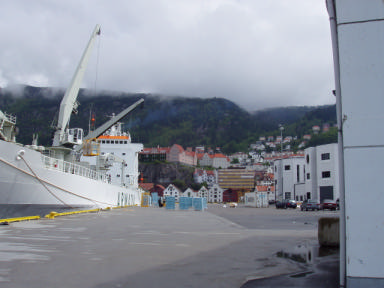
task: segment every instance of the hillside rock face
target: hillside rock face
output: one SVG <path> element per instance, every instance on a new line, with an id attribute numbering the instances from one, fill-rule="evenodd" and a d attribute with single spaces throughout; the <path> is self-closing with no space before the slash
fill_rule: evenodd
<path id="1" fill-rule="evenodd" d="M 139 171 L 141 172 L 144 179 L 144 182 L 149 183 L 161 184 L 165 187 L 177 179 L 184 181 L 188 188 L 193 182 L 193 175 L 194 167 L 185 166 L 177 163 L 139 163 Z"/>

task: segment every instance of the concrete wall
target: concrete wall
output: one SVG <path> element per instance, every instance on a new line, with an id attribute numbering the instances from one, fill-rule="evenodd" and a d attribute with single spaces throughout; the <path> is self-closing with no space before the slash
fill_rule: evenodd
<path id="1" fill-rule="evenodd" d="M 345 199 L 346 253 L 346 271 L 347 287 L 384 287 L 384 251 L 383 247 L 384 231 L 383 187 L 382 183 L 384 156 L 384 135 L 383 131 L 384 115 L 383 111 L 384 103 L 384 2 L 380 0 L 334 0 L 336 9 L 337 33 L 337 40 L 333 44 L 339 57 L 339 63 L 335 63 L 340 69 L 340 77 L 336 80 L 336 84 L 340 83 L 338 90 L 341 111 L 338 116 L 343 118 L 342 130 L 344 165 Z"/>

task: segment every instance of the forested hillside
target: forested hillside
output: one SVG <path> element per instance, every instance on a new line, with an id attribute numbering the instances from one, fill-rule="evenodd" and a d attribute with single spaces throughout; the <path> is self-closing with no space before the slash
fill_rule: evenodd
<path id="1" fill-rule="evenodd" d="M 197 98 L 169 97 L 146 94 L 136 94 L 105 92 L 100 93 L 96 96 L 90 96 L 90 91 L 81 90 L 78 99 L 80 103 L 78 114 L 72 116 L 70 126 L 83 128 L 87 134 L 90 116 L 90 112 L 96 116 L 96 127 L 100 126 L 114 113 L 118 113 L 141 98 L 145 99 L 144 107 L 133 111 L 123 120 L 126 129 L 130 131 L 134 142 L 142 142 L 145 147 L 160 146 L 168 146 L 177 143 L 185 147 L 193 147 L 199 145 L 214 147 L 221 147 L 224 152 L 229 153 L 240 151 L 246 151 L 250 144 L 258 140 L 259 136 L 280 135 L 277 124 L 283 124 L 285 128 L 284 135 L 301 136 L 310 132 L 313 125 L 321 125 L 326 122 L 332 125 L 336 122 L 335 106 L 307 107 L 292 107 L 271 109 L 249 113 L 232 102 L 221 98 L 211 98 L 207 99 Z M 41 145 L 50 145 L 53 131 L 51 126 L 55 124 L 54 119 L 57 118 L 61 99 L 64 94 L 64 90 L 49 88 L 40 88 L 26 86 L 16 90 L 0 90 L 0 110 L 17 115 L 17 121 L 20 132 L 17 138 L 20 143 L 31 144 L 33 133 L 38 133 Z"/>

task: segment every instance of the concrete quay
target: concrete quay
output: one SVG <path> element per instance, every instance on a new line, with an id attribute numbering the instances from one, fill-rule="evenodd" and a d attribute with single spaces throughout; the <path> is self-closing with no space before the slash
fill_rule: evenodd
<path id="1" fill-rule="evenodd" d="M 319 281 L 308 286 L 314 287 L 337 287 L 337 271 L 338 254 L 321 257 L 317 244 L 317 222 L 320 217 L 337 216 L 337 212 L 304 212 L 297 210 L 280 210 L 273 208 L 250 208 L 240 206 L 236 208 L 224 208 L 219 205 L 209 205 L 207 211 L 193 211 L 167 210 L 163 208 L 150 208 L 132 207 L 101 212 L 14 223 L 0 226 L 0 287 L 8 288 L 23 287 L 160 287 L 302 287 L 304 282 L 315 277 Z"/>

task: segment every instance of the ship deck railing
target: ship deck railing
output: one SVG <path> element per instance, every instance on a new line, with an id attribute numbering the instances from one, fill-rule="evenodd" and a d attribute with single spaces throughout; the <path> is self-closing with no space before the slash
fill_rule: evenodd
<path id="1" fill-rule="evenodd" d="M 3 112 L 3 113 L 6 118 L 6 120 L 14 125 L 16 125 L 16 119 L 17 119 L 15 115 L 9 114 L 5 112 Z"/>
<path id="2" fill-rule="evenodd" d="M 81 165 L 76 164 L 59 159 L 47 156 L 42 154 L 41 157 L 42 157 L 42 161 L 46 168 L 48 169 L 60 171 L 66 173 L 68 173 L 85 177 L 90 179 L 97 180 L 104 182 L 109 182 L 108 176 L 104 173 L 101 173 L 94 170 Z"/>

